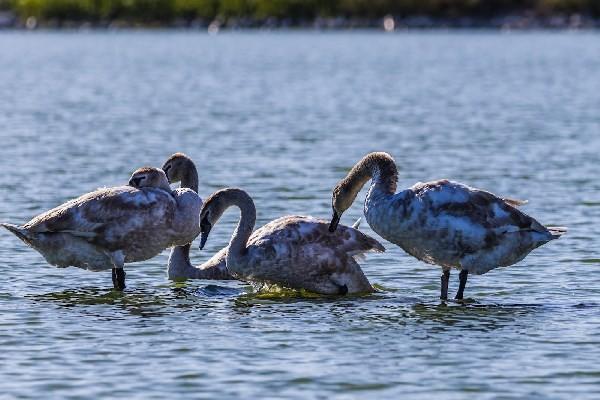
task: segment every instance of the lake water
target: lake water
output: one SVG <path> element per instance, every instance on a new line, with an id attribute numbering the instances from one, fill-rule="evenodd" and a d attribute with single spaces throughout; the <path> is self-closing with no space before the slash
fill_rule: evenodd
<path id="1" fill-rule="evenodd" d="M 93 273 L 73 268 L 55 269 L 8 232 L 0 231 L 0 398 L 315 398 L 460 398 L 596 399 L 600 397 L 600 155 L 600 35 L 591 33 L 404 33 L 235 33 L 212 36 L 195 33 L 0 33 L 0 220 L 18 223 L 96 187 L 124 184 L 133 170 L 142 165 L 160 165 L 172 152 L 185 151 L 196 161 L 200 175 L 200 193 L 203 198 L 222 186 L 242 186 L 256 199 L 259 225 L 282 215 L 301 213 L 329 219 L 331 188 L 363 154 L 377 149 L 393 153 L 400 171 L 400 188 L 431 179 L 450 178 L 506 196 L 530 200 L 524 210 L 546 224 L 569 226 L 568 235 L 538 249 L 517 265 L 470 278 L 465 292 L 471 303 L 441 305 L 438 299 L 440 269 L 417 261 L 383 239 L 387 253 L 368 257 L 363 270 L 381 292 L 367 297 L 316 298 L 257 296 L 245 283 L 197 281 L 176 284 L 166 280 L 167 251 L 150 261 L 126 266 L 128 287 L 124 293 L 113 292 L 110 272 Z M 212 233 L 204 252 L 193 247 L 194 262 L 198 264 L 227 243 L 238 214 L 233 209 Z M 361 215 L 365 190 L 342 221 L 348 225 Z M 452 273 L 450 293 L 458 288 L 458 273 Z M 364 221 L 361 229 L 375 236 Z"/>

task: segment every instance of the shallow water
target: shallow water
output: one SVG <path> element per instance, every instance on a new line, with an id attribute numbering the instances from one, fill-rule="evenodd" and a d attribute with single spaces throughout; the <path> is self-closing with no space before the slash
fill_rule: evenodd
<path id="1" fill-rule="evenodd" d="M 8 398 L 91 397 L 163 398 L 168 397 L 243 398 L 433 398 L 596 398 L 600 397 L 600 259 L 599 250 L 600 182 L 597 178 L 600 143 L 600 38 L 597 34 L 547 33 L 426 33 L 387 35 L 375 33 L 226 34 L 213 37 L 183 33 L 0 33 L 0 220 L 19 223 L 70 198 L 100 186 L 124 184 L 133 170 L 142 165 L 160 165 L 173 151 L 186 151 L 199 165 L 202 197 L 223 186 L 242 186 L 256 199 L 259 224 L 289 213 L 330 217 L 330 189 L 364 153 L 375 149 L 393 153 L 400 169 L 400 188 L 421 181 L 447 177 L 511 197 L 531 200 L 524 210 L 546 224 L 569 226 L 567 236 L 539 248 L 517 265 L 468 279 L 469 304 L 439 304 L 439 269 L 415 260 L 385 240 L 386 254 L 371 256 L 363 264 L 366 275 L 383 290 L 367 297 L 257 296 L 248 286 L 234 282 L 191 281 L 183 284 L 170 283 L 164 274 L 168 251 L 152 260 L 127 266 L 127 291 L 112 292 L 110 274 L 49 267 L 40 256 L 7 232 L 0 233 L 0 392 Z M 238 214 L 232 210 L 212 233 L 205 251 L 193 250 L 197 264 L 227 243 Z M 348 225 L 362 214 L 359 201 L 342 219 Z M 451 293 L 458 287 L 458 273 L 451 277 Z M 360 229 L 374 235 L 365 222 Z"/>

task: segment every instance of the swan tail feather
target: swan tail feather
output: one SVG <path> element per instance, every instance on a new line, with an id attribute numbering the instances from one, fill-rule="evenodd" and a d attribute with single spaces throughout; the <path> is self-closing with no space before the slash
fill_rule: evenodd
<path id="1" fill-rule="evenodd" d="M 557 239 L 559 238 L 567 232 L 569 230 L 565 227 L 547 227 L 548 230 L 552 236 L 552 239 Z"/>
<path id="2" fill-rule="evenodd" d="M 385 248 L 380 245 L 367 250 L 362 250 L 351 252 L 349 254 L 355 261 L 359 262 L 359 263 L 367 259 L 367 254 L 372 252 L 375 253 L 380 253 L 385 252 Z"/>
<path id="3" fill-rule="evenodd" d="M 25 229 L 19 226 L 13 224 L 5 223 L 0 223 L 0 225 L 15 235 L 20 239 L 28 243 L 30 239 L 30 237 L 29 232 Z"/>

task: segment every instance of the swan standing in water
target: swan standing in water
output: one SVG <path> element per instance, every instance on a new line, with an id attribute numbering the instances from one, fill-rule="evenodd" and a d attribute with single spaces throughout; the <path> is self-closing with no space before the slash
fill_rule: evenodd
<path id="1" fill-rule="evenodd" d="M 199 224 L 200 199 L 194 191 L 185 188 L 172 191 L 163 170 L 146 167 L 134 172 L 129 181 L 129 186 L 102 188 L 79 197 L 37 216 L 22 226 L 0 224 L 44 256 L 47 262 L 58 267 L 73 266 L 93 271 L 112 269 L 113 283 L 117 290 L 125 289 L 125 273 L 123 269 L 125 263 L 147 260 L 155 256 L 168 247 L 189 243 L 200 233 Z"/>
<path id="2" fill-rule="evenodd" d="M 252 233 L 256 218 L 256 208 L 250 196 L 241 189 L 228 188 L 216 192 L 207 199 L 201 210 L 201 249 L 203 248 L 211 230 L 228 207 L 235 206 L 240 209 L 241 215 L 238 225 L 231 239 L 227 253 L 227 268 L 234 277 L 241 280 L 272 284 L 297 289 L 305 289 L 316 293 L 327 294 L 365 293 L 374 291 L 355 258 L 369 251 L 384 252 L 384 247 L 374 239 L 353 228 L 342 226 L 333 235 L 328 232 L 327 223 L 310 217 L 288 216 L 274 220 Z"/>
<path id="3" fill-rule="evenodd" d="M 468 273 L 483 274 L 497 267 L 509 266 L 521 260 L 534 249 L 564 234 L 567 228 L 559 227 L 545 227 L 537 221 L 515 208 L 525 202 L 501 198 L 491 193 L 447 180 L 419 183 L 408 189 L 395 194 L 397 183 L 397 169 L 393 158 L 385 152 L 375 152 L 367 155 L 357 163 L 343 180 L 334 187 L 332 201 L 333 215 L 330 227 L 331 232 L 335 231 L 342 213 L 351 206 L 360 190 L 368 180 L 373 180 L 364 204 L 364 215 L 371 228 L 383 238 L 398 245 L 409 254 L 427 263 L 440 265 L 444 271 L 441 277 L 441 299 L 447 299 L 450 268 L 460 269 L 460 284 L 455 299 L 462 299 Z"/>

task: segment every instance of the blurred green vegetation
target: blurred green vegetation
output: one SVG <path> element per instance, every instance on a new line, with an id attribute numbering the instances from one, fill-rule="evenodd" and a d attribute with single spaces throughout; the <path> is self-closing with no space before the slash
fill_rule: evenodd
<path id="1" fill-rule="evenodd" d="M 118 20 L 165 24 L 177 19 L 192 20 L 198 19 L 211 20 L 215 18 L 246 17 L 260 20 L 272 17 L 294 21 L 305 21 L 320 17 L 340 16 L 354 18 L 379 18 L 387 14 L 403 17 L 418 15 L 453 18 L 466 16 L 471 17 L 488 17 L 513 13 L 518 14 L 528 11 L 538 15 L 542 15 L 579 13 L 596 17 L 600 16 L 600 0 L 0 0 L 0 10 L 13 10 L 21 20 L 34 16 L 41 20 L 103 21 Z"/>

